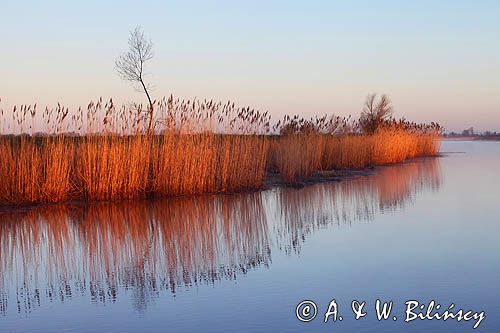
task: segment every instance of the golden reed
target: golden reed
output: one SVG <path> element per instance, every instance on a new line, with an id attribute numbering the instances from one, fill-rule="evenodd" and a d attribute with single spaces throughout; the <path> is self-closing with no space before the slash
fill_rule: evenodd
<path id="1" fill-rule="evenodd" d="M 361 129 L 358 121 L 352 121 L 347 118 L 332 117 L 328 118 L 324 117 L 309 120 L 301 119 L 296 116 L 292 118 L 287 117 L 274 128 L 281 133 L 272 143 L 269 163 L 278 171 L 285 182 L 291 183 L 306 179 L 318 171 L 327 171 L 343 169 L 361 169 L 373 165 L 381 165 L 401 162 L 412 158 L 426 156 L 435 156 L 439 153 L 440 143 L 439 137 L 441 129 L 438 124 L 432 123 L 428 125 L 411 123 L 403 119 L 398 121 L 391 119 L 385 122 L 375 132 L 368 134 Z"/>
<path id="2" fill-rule="evenodd" d="M 438 133 L 439 127 L 435 125 L 419 125 L 403 121 L 388 121 L 373 134 L 363 134 L 355 122 L 337 117 L 321 118 L 309 121 L 287 117 L 275 126 L 278 136 L 270 136 L 270 115 L 248 108 L 238 108 L 232 103 L 192 100 L 185 101 L 170 97 L 155 103 L 154 131 L 147 131 L 148 112 L 139 105 L 116 107 L 111 100 L 106 103 L 101 100 L 89 104 L 85 110 L 81 108 L 70 117 L 68 109 L 59 105 L 54 109 L 45 109 L 40 118 L 35 106 L 14 107 L 11 120 L 7 120 L 2 109 L 0 120 L 0 205 L 24 205 L 75 200 L 110 200 L 208 193 L 227 193 L 263 188 L 267 169 L 279 170 L 282 181 L 289 183 L 302 180 L 318 171 L 351 168 L 363 168 L 370 165 L 400 162 L 409 158 L 437 154 L 439 147 Z M 44 123 L 43 132 L 35 132 L 35 123 Z"/>

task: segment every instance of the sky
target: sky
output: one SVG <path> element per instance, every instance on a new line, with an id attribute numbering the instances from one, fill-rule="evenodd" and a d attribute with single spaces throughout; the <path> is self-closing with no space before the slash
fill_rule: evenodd
<path id="1" fill-rule="evenodd" d="M 276 121 L 285 114 L 298 114 L 304 116 L 330 114 L 358 116 L 367 93 L 387 93 L 392 100 L 395 116 L 421 122 L 438 121 L 449 131 L 473 127 L 479 131 L 500 129 L 500 1 L 425 1 L 292 1 L 102 1 L 44 1 L 0 0 L 0 90 L 1 106 L 7 113 L 15 103 L 55 106 L 58 102 L 71 107 L 86 106 L 91 99 L 112 97 L 118 103 L 145 102 L 145 97 L 117 75 L 113 64 L 118 55 L 126 50 L 129 31 L 139 25 L 154 44 L 154 57 L 147 66 L 147 80 L 153 87 L 152 94 L 155 99 L 170 95 L 188 99 L 195 97 L 227 101 L 269 112 Z"/>

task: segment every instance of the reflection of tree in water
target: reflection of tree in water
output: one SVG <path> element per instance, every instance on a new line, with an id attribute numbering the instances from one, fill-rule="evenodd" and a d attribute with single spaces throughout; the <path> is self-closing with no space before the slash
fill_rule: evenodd
<path id="1" fill-rule="evenodd" d="M 279 188 L 276 192 L 278 204 L 276 211 L 276 222 L 275 229 L 278 246 L 287 253 L 300 252 L 300 245 L 313 230 L 331 225 L 351 224 L 356 221 L 372 221 L 377 214 L 402 208 L 407 204 L 412 202 L 416 193 L 425 190 L 436 190 L 440 187 L 442 176 L 438 159 L 422 159 L 400 165 L 388 166 L 376 169 L 374 174 L 340 182 L 316 184 L 299 189 Z"/>
<path id="2" fill-rule="evenodd" d="M 416 192 L 427 188 L 438 189 L 441 177 L 438 160 L 430 159 L 398 166 L 377 169 L 375 175 L 334 183 L 319 184 L 299 189 L 279 188 L 259 193 L 204 196 L 156 201 L 55 206 L 31 210 L 24 213 L 0 213 L 0 312 L 6 314 L 9 307 L 16 308 L 19 313 L 28 313 L 45 302 L 64 302 L 75 297 L 88 297 L 94 303 L 115 302 L 125 291 L 131 296 L 134 309 L 141 311 L 163 291 L 168 290 L 174 294 L 183 288 L 203 284 L 212 284 L 221 279 L 233 279 L 255 267 L 269 265 L 271 258 L 269 228 L 272 220 L 278 247 L 287 253 L 299 252 L 302 241 L 314 230 L 333 224 L 347 224 L 357 221 L 369 221 L 380 212 L 397 208 L 412 200 Z"/>
<path id="3" fill-rule="evenodd" d="M 9 301 L 18 306 L 18 312 L 28 313 L 44 299 L 63 302 L 75 296 L 89 296 L 93 303 L 115 302 L 120 290 L 129 290 L 136 310 L 141 310 L 164 289 L 176 293 L 180 286 L 188 286 L 214 282 L 222 278 L 233 279 L 258 265 L 269 265 L 270 255 L 267 226 L 262 205 L 261 193 L 231 195 L 195 197 L 149 202 L 136 202 L 116 204 L 106 203 L 84 206 L 58 206 L 30 211 L 23 214 L 1 214 L 0 237 L 0 267 L 2 275 L 0 282 L 0 311 L 7 312 Z"/>

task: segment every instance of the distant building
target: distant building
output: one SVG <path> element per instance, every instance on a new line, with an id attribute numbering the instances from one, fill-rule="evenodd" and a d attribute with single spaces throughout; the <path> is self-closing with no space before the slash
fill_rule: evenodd
<path id="1" fill-rule="evenodd" d="M 468 129 L 463 130 L 462 135 L 465 136 L 472 136 L 474 135 L 474 131 L 473 127 L 471 127 Z"/>

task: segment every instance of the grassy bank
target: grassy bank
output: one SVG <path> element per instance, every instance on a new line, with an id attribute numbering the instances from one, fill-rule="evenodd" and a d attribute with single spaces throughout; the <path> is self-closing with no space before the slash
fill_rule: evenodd
<path id="1" fill-rule="evenodd" d="M 38 121 L 36 107 L 24 106 L 13 110 L 11 124 L 4 118 L 0 124 L 4 134 L 0 136 L 0 205 L 18 205 L 77 200 L 110 200 L 208 193 L 228 193 L 262 188 L 267 170 L 277 171 L 285 182 L 291 183 L 305 179 L 320 170 L 355 169 L 376 165 L 399 162 L 413 157 L 435 155 L 439 150 L 438 129 L 435 125 L 419 125 L 403 121 L 388 121 L 371 133 L 365 133 L 356 122 L 336 117 L 307 120 L 287 117 L 274 128 L 275 135 L 270 135 L 270 116 L 248 108 L 237 108 L 229 102 L 225 104 L 208 101 L 183 101 L 170 98 L 155 104 L 155 131 L 147 131 L 145 125 L 148 121 L 141 106 L 115 107 L 112 101 L 90 103 L 86 110 L 80 109 L 69 117 L 69 110 L 59 106 L 55 109 L 45 109 L 41 116 L 45 128 L 42 135 L 34 132 L 34 125 Z M 29 133 L 22 135 L 6 135 L 7 131 Z"/>

